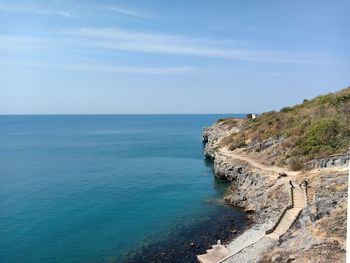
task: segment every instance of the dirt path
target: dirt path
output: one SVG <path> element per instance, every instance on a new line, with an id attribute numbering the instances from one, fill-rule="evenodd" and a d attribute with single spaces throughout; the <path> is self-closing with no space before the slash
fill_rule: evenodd
<path id="1" fill-rule="evenodd" d="M 292 171 L 285 168 L 280 167 L 276 166 L 267 166 L 258 162 L 242 152 L 243 151 L 231 151 L 227 149 L 229 148 L 224 147 L 219 150 L 219 155 L 223 156 L 227 158 L 238 159 L 244 161 L 248 163 L 255 168 L 262 170 L 268 173 L 269 174 L 273 173 L 273 174 L 278 176 L 281 173 L 288 173 L 286 174 L 291 175 L 295 176 L 301 174 L 301 172 L 299 171 Z"/>

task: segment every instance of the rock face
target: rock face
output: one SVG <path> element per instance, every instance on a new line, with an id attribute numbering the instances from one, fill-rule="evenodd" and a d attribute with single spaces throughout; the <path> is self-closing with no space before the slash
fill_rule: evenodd
<path id="1" fill-rule="evenodd" d="M 248 212 L 252 220 L 254 229 L 260 226 L 271 228 L 285 207 L 290 204 L 290 190 L 287 183 L 290 177 L 293 181 L 303 182 L 306 177 L 310 183 L 307 192 L 309 206 L 302 211 L 301 215 L 286 234 L 280 238 L 279 245 L 267 251 L 258 251 L 253 262 L 345 262 L 345 251 L 347 208 L 347 197 L 348 173 L 343 171 L 331 172 L 324 170 L 316 170 L 306 171 L 292 178 L 289 174 L 286 179 L 274 177 L 264 171 L 255 169 L 249 163 L 239 160 L 234 160 L 222 154 L 219 149 L 220 142 L 226 136 L 239 131 L 240 127 L 228 127 L 220 123 L 203 130 L 203 141 L 206 142 L 205 155 L 213 159 L 215 176 L 231 181 L 231 186 L 224 199 L 229 204 L 243 209 Z M 309 168 L 340 167 L 348 165 L 350 160 L 349 155 L 340 155 L 314 160 L 308 164 Z M 246 153 L 256 157 L 260 155 L 254 155 L 254 152 L 261 150 L 260 154 L 266 149 L 273 149 L 274 145 L 283 142 L 283 138 L 279 139 L 273 139 L 258 143 L 249 143 Z"/>
<path id="2" fill-rule="evenodd" d="M 272 226 L 279 214 L 290 202 L 290 191 L 283 182 L 279 181 L 276 182 L 272 181 L 270 176 L 260 172 L 253 171 L 249 164 L 243 161 L 231 159 L 221 155 L 217 150 L 218 145 L 223 138 L 228 135 L 239 131 L 239 127 L 230 127 L 229 131 L 224 131 L 227 127 L 221 124 L 217 124 L 205 129 L 203 133 L 203 141 L 206 142 L 205 151 L 205 156 L 212 158 L 214 162 L 214 168 L 215 176 L 219 178 L 225 179 L 232 183 L 229 190 L 224 198 L 226 203 L 233 206 L 241 208 L 248 212 L 250 216 L 255 223 L 267 223 Z"/>
<path id="3" fill-rule="evenodd" d="M 330 167 L 344 167 L 349 166 L 350 158 L 350 153 L 346 154 L 340 155 L 335 155 L 324 158 L 320 158 L 310 161 L 307 165 L 309 169 L 332 168 Z"/>
<path id="4" fill-rule="evenodd" d="M 270 138 L 266 140 L 260 141 L 254 141 L 247 145 L 246 149 L 251 152 L 252 151 L 259 152 L 267 149 L 273 146 L 282 142 L 283 142 L 284 138 L 282 137 L 278 138 Z"/>
<path id="5" fill-rule="evenodd" d="M 279 246 L 270 251 L 264 253 L 260 260 L 264 262 L 270 262 L 273 257 L 277 254 L 281 256 L 280 262 L 289 262 L 288 259 L 292 254 L 295 258 L 295 262 L 345 262 L 346 248 L 346 242 L 347 200 L 347 195 L 348 175 L 343 172 L 330 173 L 325 171 L 321 171 L 310 175 L 311 186 L 308 190 L 309 206 L 303 210 L 301 215 L 287 234 L 281 238 Z"/>
<path id="6" fill-rule="evenodd" d="M 216 148 L 218 145 L 221 139 L 222 139 L 226 136 L 230 135 L 230 134 L 239 132 L 239 128 L 236 126 L 234 126 L 219 122 L 219 123 L 204 129 L 202 137 L 203 137 L 203 142 L 206 144 L 204 152 L 205 156 L 209 157 L 213 159 L 215 158 L 215 154 Z"/>

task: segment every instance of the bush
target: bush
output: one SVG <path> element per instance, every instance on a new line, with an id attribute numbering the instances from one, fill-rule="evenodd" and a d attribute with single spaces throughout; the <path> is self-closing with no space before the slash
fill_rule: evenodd
<path id="1" fill-rule="evenodd" d="M 283 143 L 277 145 L 273 148 L 280 152 L 279 156 L 271 156 L 269 161 L 289 165 L 289 161 L 293 169 L 301 169 L 303 162 L 318 157 L 323 157 L 332 154 L 340 154 L 350 150 L 350 87 L 341 91 L 324 95 L 308 100 L 304 100 L 303 103 L 295 106 L 282 108 L 280 112 L 272 111 L 263 113 L 253 121 L 248 118 L 252 115 L 248 115 L 245 121 L 239 122 L 241 133 L 228 136 L 220 142 L 220 146 L 226 146 L 232 149 L 244 146 L 243 142 L 259 142 L 271 138 L 284 137 Z M 230 123 L 229 119 L 222 120 L 225 125 Z"/>
<path id="2" fill-rule="evenodd" d="M 296 171 L 301 170 L 304 166 L 302 162 L 297 158 L 296 157 L 292 157 L 291 159 L 290 157 L 288 164 L 289 162 L 289 166 L 291 170 Z"/>
<path id="3" fill-rule="evenodd" d="M 293 110 L 291 107 L 283 107 L 280 111 L 285 113 L 288 112 L 289 112 Z"/>
<path id="4" fill-rule="evenodd" d="M 350 101 L 350 94 L 348 94 L 334 98 L 334 101 L 333 99 L 332 103 L 334 106 L 338 106 L 347 102 Z"/>
<path id="5" fill-rule="evenodd" d="M 300 148 L 304 154 L 311 154 L 323 152 L 326 153 L 331 153 L 338 148 L 340 144 L 339 137 L 343 130 L 338 120 L 334 118 L 323 118 L 313 122 L 308 129 L 305 135 L 301 139 L 299 143 Z"/>
<path id="6" fill-rule="evenodd" d="M 332 94 L 328 94 L 326 95 L 322 95 L 315 98 L 315 103 L 318 105 L 325 105 L 331 103 L 332 103 L 333 98 Z"/>

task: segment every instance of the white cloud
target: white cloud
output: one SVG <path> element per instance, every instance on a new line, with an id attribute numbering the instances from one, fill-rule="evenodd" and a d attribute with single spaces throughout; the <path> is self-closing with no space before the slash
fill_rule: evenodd
<path id="1" fill-rule="evenodd" d="M 38 36 L 12 35 L 0 35 L 0 51 L 17 49 L 24 50 L 32 49 L 40 52 L 41 50 L 53 53 L 58 50 L 63 54 L 70 52 L 84 52 L 88 58 L 90 54 L 98 54 L 99 50 L 120 51 L 168 55 L 223 59 L 232 60 L 252 61 L 282 63 L 319 64 L 350 65 L 349 61 L 338 61 L 320 54 L 306 53 L 290 51 L 266 50 L 255 48 L 249 48 L 249 45 L 230 40 L 224 41 L 219 41 L 211 39 L 187 37 L 186 36 L 144 32 L 125 30 L 118 28 L 85 28 L 76 30 L 67 31 Z"/>
<path id="2" fill-rule="evenodd" d="M 66 70 L 70 70 L 87 71 L 96 72 L 117 73 L 141 74 L 176 74 L 190 72 L 194 70 L 192 67 L 119 67 L 108 65 L 84 64 L 75 64 L 71 65 L 43 65 L 43 67 L 48 68 L 54 68 Z"/>
<path id="3" fill-rule="evenodd" d="M 254 61 L 282 63 L 322 64 L 343 64 L 348 65 L 348 62 L 338 62 L 329 60 L 318 54 L 304 53 L 300 52 L 272 50 L 263 50 L 251 48 L 243 48 L 239 42 L 230 40 L 226 41 L 218 41 L 210 39 L 193 38 L 179 35 L 173 35 L 154 33 L 132 31 L 115 28 L 84 28 L 77 31 L 66 32 L 66 34 L 72 37 L 77 37 L 84 38 L 88 46 L 105 49 L 149 53 L 176 55 L 203 57 L 237 60 Z"/>
<path id="4" fill-rule="evenodd" d="M 47 15 L 61 16 L 63 17 L 70 18 L 73 16 L 69 13 L 64 11 L 56 11 L 40 9 L 32 8 L 12 7 L 0 6 L 0 11 L 6 12 L 17 13 L 26 13 L 30 14 Z"/>
<path id="5" fill-rule="evenodd" d="M 138 12 L 128 9 L 116 6 L 107 6 L 106 9 L 123 15 L 139 18 L 144 19 L 154 19 L 154 16 L 144 13 Z"/>
<path id="6" fill-rule="evenodd" d="M 51 64 L 44 62 L 31 63 L 27 63 L 20 61 L 15 62 L 10 60 L 11 61 L 0 61 L 0 66 L 5 67 L 13 67 L 11 66 L 19 67 L 42 68 L 50 69 L 65 70 L 81 71 L 92 72 L 117 73 L 138 74 L 155 74 L 159 75 L 172 74 L 179 74 L 191 72 L 195 70 L 193 67 L 184 67 L 186 66 L 178 67 L 133 67 L 117 66 L 106 64 L 90 63 L 92 62 L 84 63 L 75 63 L 65 64 L 59 63 Z"/>

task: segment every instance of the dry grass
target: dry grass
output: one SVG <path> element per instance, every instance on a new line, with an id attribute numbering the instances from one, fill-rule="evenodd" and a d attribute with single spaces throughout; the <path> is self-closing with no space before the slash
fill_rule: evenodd
<path id="1" fill-rule="evenodd" d="M 350 147 L 350 87 L 336 93 L 332 93 L 317 97 L 311 100 L 306 100 L 301 104 L 291 107 L 284 108 L 279 111 L 273 111 L 264 113 L 255 120 L 247 119 L 241 124 L 242 132 L 228 136 L 221 141 L 220 146 L 229 146 L 231 150 L 245 146 L 246 142 L 257 142 L 272 138 L 276 138 L 283 137 L 284 139 L 279 148 L 273 149 L 284 154 L 276 156 L 274 162 L 287 164 L 291 162 L 295 169 L 303 168 L 298 163 L 304 162 L 313 158 L 318 157 L 347 152 Z M 220 122 L 233 125 L 236 124 L 233 120 L 225 119 Z M 289 160 L 292 156 L 298 160 Z"/>

